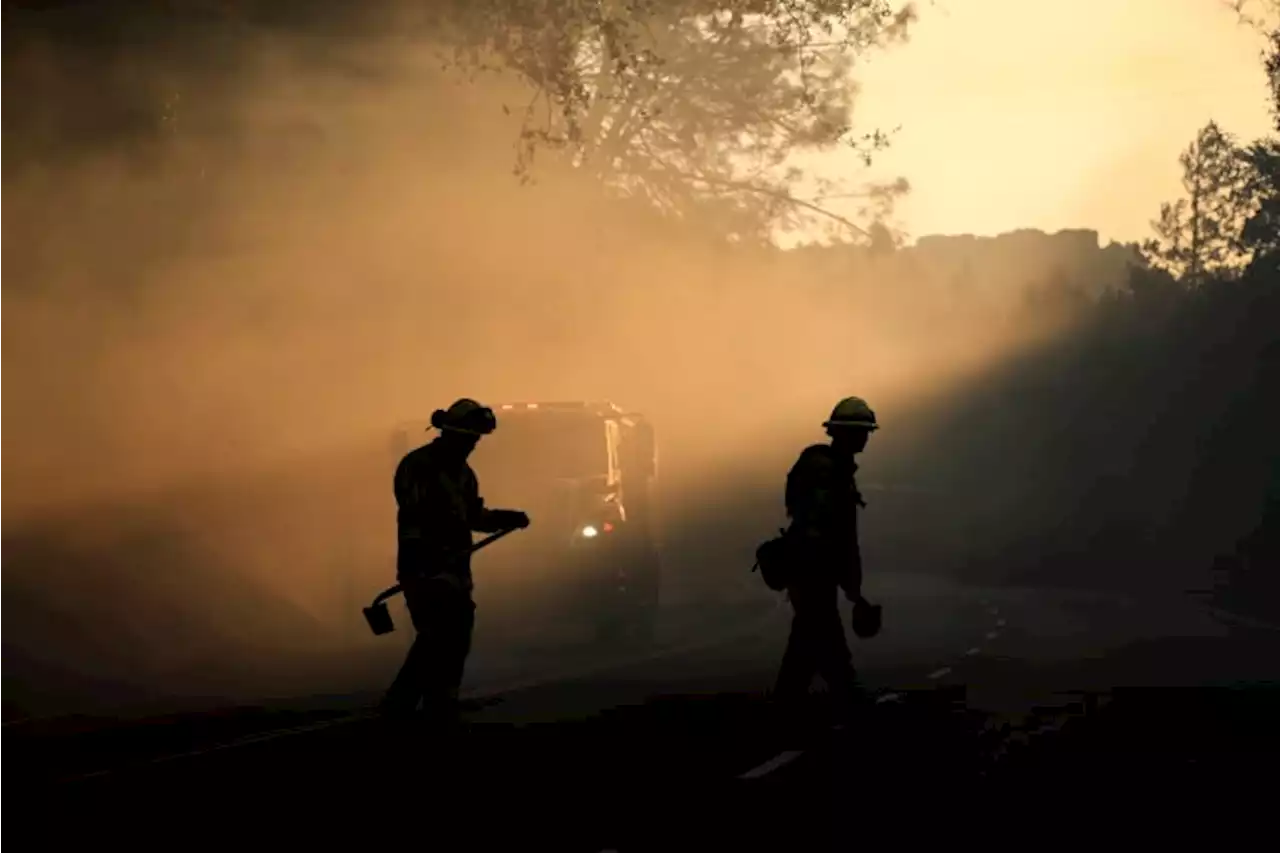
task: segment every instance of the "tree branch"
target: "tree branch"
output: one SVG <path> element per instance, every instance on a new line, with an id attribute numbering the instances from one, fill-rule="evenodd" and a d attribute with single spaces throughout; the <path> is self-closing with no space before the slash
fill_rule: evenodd
<path id="1" fill-rule="evenodd" d="M 788 192 L 770 187 L 724 178 L 719 178 L 699 173 L 693 173 L 673 167 L 662 161 L 664 169 L 686 180 L 724 188 L 733 191 L 763 196 L 805 209 L 837 222 L 860 236 L 869 237 L 868 231 L 847 218 L 824 208 L 813 202 L 798 198 Z"/>

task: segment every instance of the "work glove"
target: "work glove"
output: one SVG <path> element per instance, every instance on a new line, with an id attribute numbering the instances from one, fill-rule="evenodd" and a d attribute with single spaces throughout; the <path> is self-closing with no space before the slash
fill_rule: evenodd
<path id="1" fill-rule="evenodd" d="M 530 520 L 527 514 L 522 511 L 516 510 L 503 510 L 492 510 L 496 522 L 502 529 L 523 529 L 529 526 Z"/>

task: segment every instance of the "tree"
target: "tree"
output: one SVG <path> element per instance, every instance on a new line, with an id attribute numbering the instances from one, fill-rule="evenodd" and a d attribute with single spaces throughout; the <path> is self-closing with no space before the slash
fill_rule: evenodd
<path id="1" fill-rule="evenodd" d="M 868 249 L 873 257 L 881 257 L 892 254 L 901 247 L 901 239 L 887 226 L 882 222 L 877 220 L 872 222 L 867 232 Z"/>
<path id="2" fill-rule="evenodd" d="M 1254 142 L 1244 153 L 1250 172 L 1246 190 L 1256 203 L 1256 209 L 1247 219 L 1241 233 L 1241 241 L 1255 265 L 1269 264 L 1273 273 L 1280 258 L 1280 138 L 1275 136 Z M 1280 136 L 1280 26 L 1270 31 L 1267 49 L 1264 53 L 1264 67 L 1267 73 L 1270 88 L 1272 116 L 1276 133 Z"/>
<path id="3" fill-rule="evenodd" d="M 1252 28 L 1261 33 L 1268 34 L 1280 24 L 1280 0 L 1220 0 L 1221 4 L 1235 13 L 1239 23 Z"/>
<path id="4" fill-rule="evenodd" d="M 616 191 L 644 199 L 668 215 L 714 223 L 722 233 L 740 240 L 765 240 L 778 226 L 795 228 L 823 219 L 845 237 L 867 238 L 860 222 L 886 217 L 894 199 L 909 189 L 904 180 L 876 186 L 819 186 L 817 196 L 802 197 L 797 188 L 805 175 L 785 163 L 793 152 L 847 147 L 865 162 L 889 142 L 883 132 L 855 133 L 850 119 L 853 90 L 848 73 L 857 56 L 904 40 L 916 11 L 884 0 L 386 0 L 347 4 L 333 0 L 226 0 L 184 5 L 157 2 L 99 2 L 63 3 L 58 15 L 30 12 L 14 20 L 18 26 L 60 30 L 65 41 L 86 34 L 132 59 L 147 52 L 176 67 L 172 79 L 181 81 L 181 66 L 230 56 L 234 41 L 268 34 L 303 35 L 329 63 L 343 62 L 352 35 L 388 36 L 438 46 L 447 65 L 470 76 L 485 72 L 515 73 L 534 93 L 524 108 L 515 171 L 524 181 L 533 178 L 535 154 L 590 173 Z M 823 208 L 824 197 L 861 197 L 866 203 L 854 221 Z M 173 104 L 181 82 L 155 97 L 150 109 L 173 127 Z"/>
<path id="5" fill-rule="evenodd" d="M 1143 256 L 1153 266 L 1165 270 L 1192 287 L 1213 276 L 1228 276 L 1242 267 L 1247 258 L 1247 248 L 1241 243 L 1240 235 L 1251 213 L 1248 189 L 1252 177 L 1248 162 L 1231 137 L 1211 121 L 1206 125 L 1179 158 L 1183 171 L 1182 183 L 1187 195 L 1175 202 L 1161 204 L 1160 218 L 1151 224 L 1157 236 L 1142 243 Z"/>
<path id="6" fill-rule="evenodd" d="M 1257 141 L 1246 150 L 1245 156 L 1250 168 L 1247 191 L 1256 203 L 1256 208 L 1244 223 L 1240 236 L 1240 243 L 1249 254 L 1252 264 L 1270 263 L 1273 267 L 1280 258 L 1280 140 L 1272 138 Z"/>
<path id="7" fill-rule="evenodd" d="M 865 163 L 889 142 L 884 133 L 855 134 L 851 125 L 852 91 L 849 74 L 855 56 L 904 39 L 916 13 L 910 4 L 896 10 L 883 0 L 633 0 L 629 3 L 483 0 L 457 19 L 464 35 L 457 37 L 464 67 L 484 68 L 487 54 L 499 60 L 493 66 L 515 69 L 537 93 L 525 110 L 517 173 L 528 179 L 536 152 L 553 150 L 623 193 L 644 198 L 664 212 L 681 218 L 696 212 L 736 239 L 765 241 L 776 226 L 794 229 L 824 219 L 845 236 L 867 237 L 861 225 L 822 208 L 822 198 L 858 196 L 867 202 L 862 219 L 883 218 L 895 198 L 909 189 L 904 181 L 855 188 L 822 185 L 819 197 L 804 199 L 795 191 L 804 174 L 784 163 L 798 149 L 852 148 Z"/>

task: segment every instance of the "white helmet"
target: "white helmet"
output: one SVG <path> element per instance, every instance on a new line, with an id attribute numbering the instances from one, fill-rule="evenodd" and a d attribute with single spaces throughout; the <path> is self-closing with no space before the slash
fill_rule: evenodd
<path id="1" fill-rule="evenodd" d="M 443 431 L 451 431 L 480 436 L 487 435 L 493 432 L 497 425 L 496 418 L 492 410 L 469 398 L 462 398 L 453 403 L 447 410 L 437 410 L 432 414 L 431 421 L 432 426 Z"/>
<path id="2" fill-rule="evenodd" d="M 878 429 L 876 416 L 864 399 L 857 397 L 847 397 L 836 404 L 828 420 L 823 423 L 824 428 L 859 427 L 871 430 Z"/>

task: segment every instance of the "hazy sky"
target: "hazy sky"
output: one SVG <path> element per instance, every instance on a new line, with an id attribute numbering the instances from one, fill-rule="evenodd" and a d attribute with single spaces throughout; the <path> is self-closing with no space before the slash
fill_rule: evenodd
<path id="1" fill-rule="evenodd" d="M 859 128 L 902 126 L 893 148 L 879 159 L 877 173 L 906 175 L 914 193 L 900 204 L 898 220 L 914 237 L 931 233 L 993 234 L 1022 226 L 1053 230 L 1070 227 L 1095 227 L 1103 241 L 1144 238 L 1161 202 L 1179 193 L 1177 155 L 1209 118 L 1241 137 L 1262 136 L 1269 128 L 1264 75 L 1259 61 L 1260 40 L 1216 0 L 1070 0 L 921 0 L 921 17 L 911 43 L 870 58 L 857 73 L 864 90 L 854 116 Z M 838 171 L 847 154 L 825 156 L 822 172 Z"/>

